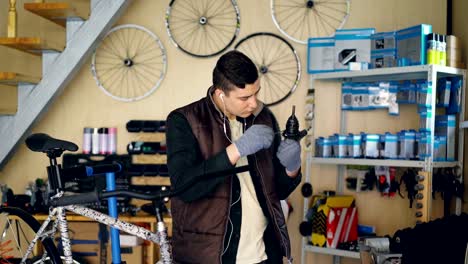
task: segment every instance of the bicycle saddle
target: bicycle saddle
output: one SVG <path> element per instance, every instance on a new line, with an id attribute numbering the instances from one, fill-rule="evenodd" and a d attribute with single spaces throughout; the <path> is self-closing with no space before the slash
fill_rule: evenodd
<path id="1" fill-rule="evenodd" d="M 78 146 L 71 142 L 66 141 L 53 138 L 46 134 L 42 133 L 37 133 L 29 136 L 25 141 L 26 144 L 29 149 L 36 152 L 43 152 L 47 153 L 56 150 L 63 151 L 67 150 L 68 151 L 74 151 L 78 150 Z"/>

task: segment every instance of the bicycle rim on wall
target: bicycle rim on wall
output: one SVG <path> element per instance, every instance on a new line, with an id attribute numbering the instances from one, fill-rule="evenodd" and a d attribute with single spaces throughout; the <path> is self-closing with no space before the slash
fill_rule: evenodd
<path id="1" fill-rule="evenodd" d="M 153 33 L 147 29 L 141 26 L 132 24 L 126 24 L 115 27 L 109 31 L 95 51 L 92 58 L 92 72 L 97 84 L 103 91 L 107 95 L 117 100 L 124 101 L 133 101 L 140 100 L 150 95 L 159 87 L 166 73 L 167 63 L 166 52 L 159 38 Z"/>
<path id="2" fill-rule="evenodd" d="M 254 62 L 258 69 L 261 88 L 257 97 L 268 106 L 271 106 L 279 103 L 286 99 L 296 89 L 300 79 L 301 67 L 297 53 L 290 43 L 280 36 L 267 32 L 258 32 L 245 37 L 236 44 L 235 49 L 245 54 Z"/>
<path id="3" fill-rule="evenodd" d="M 313 37 L 325 37 L 334 35 L 336 29 L 341 29 L 349 17 L 350 11 L 350 0 L 271 0 L 271 14 L 276 27 L 289 39 L 298 43 L 307 44 L 308 38 Z"/>
<path id="4" fill-rule="evenodd" d="M 228 48 L 234 41 L 239 32 L 240 24 L 240 15 L 236 0 L 172 0 L 169 5 L 166 12 L 166 26 L 167 32 L 171 41 L 177 48 L 190 55 L 197 57 L 208 57 L 218 55 Z"/>

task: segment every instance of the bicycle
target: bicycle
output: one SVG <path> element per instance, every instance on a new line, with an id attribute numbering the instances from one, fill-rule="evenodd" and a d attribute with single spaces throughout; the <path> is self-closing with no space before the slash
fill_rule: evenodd
<path id="1" fill-rule="evenodd" d="M 18 219 L 24 222 L 35 233 L 33 238 L 27 246 L 20 263 L 62 263 L 63 258 L 66 264 L 78 263 L 72 259 L 71 246 L 66 215 L 66 210 L 111 227 L 112 263 L 122 263 L 120 253 L 119 230 L 157 244 L 160 248 L 160 259 L 158 263 L 167 264 L 172 263 L 171 248 L 167 233 L 167 229 L 163 221 L 162 209 L 166 200 L 177 193 L 169 190 L 162 190 L 154 194 L 149 194 L 124 190 L 115 190 L 115 173 L 123 169 L 119 163 L 93 166 L 78 166 L 63 170 L 57 160 L 64 151 L 75 151 L 79 149 L 74 143 L 53 138 L 45 134 L 40 133 L 29 136 L 26 140 L 27 147 L 32 151 L 46 153 L 50 161 L 50 165 L 47 169 L 50 188 L 50 195 L 49 202 L 50 206 L 48 218 L 41 224 L 30 214 L 17 208 L 0 207 L 0 214 L 8 214 L 10 218 Z M 118 219 L 116 199 L 117 196 L 129 197 L 153 201 L 157 222 L 157 229 L 155 233 L 147 229 Z M 106 191 L 97 191 L 88 193 L 65 196 L 63 184 L 67 179 L 92 176 L 105 173 L 107 185 Z M 108 198 L 109 215 L 85 207 L 78 204 L 93 203 Z M 62 257 L 53 242 L 53 237 L 59 231 L 63 252 Z M 38 260 L 32 252 L 38 242 L 44 246 L 45 251 Z M 16 228 L 17 233 L 21 235 L 22 231 Z"/>
<path id="2" fill-rule="evenodd" d="M 61 156 L 64 151 L 75 151 L 79 149 L 74 143 L 53 138 L 46 134 L 39 133 L 29 136 L 26 140 L 26 145 L 32 151 L 46 153 L 50 161 L 50 165 L 47 169 L 51 194 L 48 200 L 50 205 L 49 214 L 41 225 L 32 215 L 18 208 L 0 207 L 0 214 L 7 213 L 22 221 L 34 232 L 34 238 L 27 244 L 27 248 L 22 255 L 21 263 L 48 263 L 59 264 L 64 259 L 66 264 L 79 263 L 72 257 L 70 238 L 68 232 L 68 224 L 65 211 L 70 211 L 88 218 L 105 225 L 111 227 L 112 263 L 122 263 L 120 256 L 119 230 L 159 245 L 161 259 L 157 264 L 172 264 L 171 246 L 167 233 L 167 229 L 163 220 L 162 211 L 164 204 L 170 197 L 177 196 L 194 184 L 195 180 L 206 179 L 216 177 L 222 177 L 248 171 L 249 165 L 212 172 L 207 172 L 191 181 L 187 182 L 176 189 L 170 190 L 164 189 L 154 194 L 149 194 L 125 190 L 115 190 L 115 173 L 122 169 L 121 165 L 117 163 L 93 166 L 79 166 L 63 169 L 56 159 Z M 118 219 L 116 199 L 117 196 L 134 198 L 152 201 L 157 221 L 157 229 L 155 233 L 149 230 Z M 106 173 L 106 191 L 96 191 L 88 193 L 65 196 L 63 184 L 64 181 L 81 177 L 86 177 Z M 109 215 L 78 205 L 98 202 L 102 199 L 108 199 Z M 52 238 L 59 230 L 63 251 L 63 257 L 58 251 Z M 38 242 L 43 245 L 45 252 L 40 256 L 34 256 L 33 249 Z"/>

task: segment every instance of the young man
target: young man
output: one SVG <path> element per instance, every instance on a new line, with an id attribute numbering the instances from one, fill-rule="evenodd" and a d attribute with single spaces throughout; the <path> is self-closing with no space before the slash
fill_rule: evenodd
<path id="1" fill-rule="evenodd" d="M 297 186 L 301 180 L 300 168 L 301 164 L 299 142 L 288 139 L 281 141 L 281 135 L 275 116 L 255 97 L 261 89 L 256 66 L 248 57 L 237 51 L 230 51 L 219 58 L 213 73 L 213 85 L 209 89 L 205 98 L 173 111 L 168 115 L 166 136 L 168 155 L 168 165 L 172 188 L 176 189 L 190 181 L 196 180 L 185 192 L 171 200 L 171 206 L 173 221 L 173 255 L 175 263 L 237 263 L 241 264 L 266 263 L 282 263 L 283 256 L 291 261 L 290 244 L 284 216 L 281 209 L 280 200 L 286 198 Z M 238 166 L 248 166 L 248 171 L 233 174 L 231 170 Z M 207 178 L 207 174 L 219 176 Z"/>

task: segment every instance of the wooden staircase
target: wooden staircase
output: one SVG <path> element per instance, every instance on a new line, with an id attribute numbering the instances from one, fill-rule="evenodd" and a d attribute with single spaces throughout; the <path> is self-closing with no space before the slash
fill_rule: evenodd
<path id="1" fill-rule="evenodd" d="M 16 0 L 9 0 L 7 37 L 0 37 L 0 46 L 16 50 L 20 53 L 32 54 L 39 57 L 42 61 L 42 76 L 37 76 L 22 72 L 21 68 L 12 70 L 0 69 L 0 139 L 0 170 L 6 162 L 16 146 L 27 136 L 29 130 L 46 110 L 48 106 L 67 85 L 97 45 L 100 39 L 113 25 L 129 4 L 131 0 L 50 0 L 47 4 L 44 0 L 24 2 L 24 10 L 37 15 L 39 19 L 46 19 L 52 23 L 64 27 L 66 38 L 62 41 L 52 41 L 47 38 L 48 34 L 42 37 L 36 36 L 17 36 L 18 14 L 16 7 Z M 12 100 L 16 95 L 18 99 L 16 104 Z M 1 13 L 7 10 L 0 10 Z"/>
<path id="2" fill-rule="evenodd" d="M 69 3 L 46 3 L 42 2 L 38 3 L 24 3 L 24 9 L 36 14 L 57 24 L 63 27 L 67 27 L 66 26 L 67 19 L 74 19 L 87 20 L 89 17 L 89 2 L 85 1 L 76 1 Z"/>

